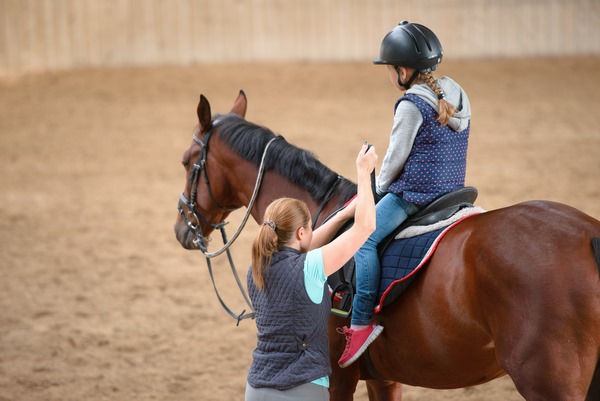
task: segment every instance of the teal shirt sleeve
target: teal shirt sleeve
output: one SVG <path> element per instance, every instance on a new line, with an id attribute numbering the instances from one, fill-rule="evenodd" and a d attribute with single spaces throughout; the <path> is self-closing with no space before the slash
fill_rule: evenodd
<path id="1" fill-rule="evenodd" d="M 327 278 L 324 271 L 324 266 L 322 252 L 320 248 L 309 251 L 307 254 L 304 263 L 304 278 L 306 290 L 311 300 L 316 304 L 320 304 L 322 301 L 324 292 L 323 291 Z"/>
<path id="2" fill-rule="evenodd" d="M 305 287 L 310 299 L 316 304 L 320 304 L 323 300 L 324 292 L 324 287 L 327 280 L 324 270 L 324 266 L 322 252 L 320 248 L 307 252 L 304 264 L 304 277 Z M 329 376 L 324 376 L 311 382 L 313 383 L 328 388 L 329 386 Z"/>

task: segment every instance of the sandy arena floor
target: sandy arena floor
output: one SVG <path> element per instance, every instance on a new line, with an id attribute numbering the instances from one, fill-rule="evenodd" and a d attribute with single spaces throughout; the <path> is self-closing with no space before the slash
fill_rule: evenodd
<path id="1" fill-rule="evenodd" d="M 314 151 L 325 164 L 346 177 L 354 177 L 354 156 L 363 139 L 374 143 L 383 159 L 396 96 L 383 68 L 365 64 L 299 64 L 205 66 L 137 69 L 102 69 L 0 78 L 0 356 L 0 401 L 131 400 L 243 400 L 246 373 L 255 341 L 255 323 L 246 320 L 238 327 L 219 307 L 204 262 L 197 252 L 183 251 L 173 234 L 177 200 L 186 180 L 180 165 L 181 153 L 189 146 L 199 93 L 207 95 L 215 111 L 227 112 L 241 87 L 249 97 L 248 119 L 269 127 L 297 145 Z M 496 61 L 443 62 L 439 72 L 454 77 L 468 92 L 474 109 L 467 181 L 480 189 L 479 205 L 488 210 L 530 199 L 547 199 L 568 203 L 600 219 L 600 134 L 597 114 L 600 109 L 600 58 L 573 58 Z M 507 377 L 473 388 L 439 391 L 405 386 L 405 400 L 463 400 L 501 401 L 522 400 Z M 251 222 L 233 248 L 239 273 L 245 275 L 255 223 Z M 236 310 L 244 306 L 234 288 L 224 260 L 216 263 L 218 285 Z M 230 231 L 237 227 L 241 212 L 231 218 Z M 367 400 L 363 383 L 355 399 Z"/>

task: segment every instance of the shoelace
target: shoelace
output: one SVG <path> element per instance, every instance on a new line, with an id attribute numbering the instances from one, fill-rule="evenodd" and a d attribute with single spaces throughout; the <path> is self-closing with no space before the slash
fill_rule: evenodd
<path id="1" fill-rule="evenodd" d="M 352 337 L 352 334 L 355 330 L 349 328 L 345 326 L 340 328 L 340 327 L 336 328 L 336 331 L 340 334 L 344 335 L 346 343 L 344 352 L 341 354 L 343 355 L 347 354 L 349 352 L 351 343 L 350 341 Z"/>

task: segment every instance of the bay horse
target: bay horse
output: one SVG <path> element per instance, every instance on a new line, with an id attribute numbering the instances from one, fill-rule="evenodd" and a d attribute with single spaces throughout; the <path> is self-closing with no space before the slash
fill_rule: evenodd
<path id="1" fill-rule="evenodd" d="M 342 370 L 336 363 L 344 348 L 344 338 L 334 329 L 349 323 L 343 317 L 331 316 L 329 328 L 331 362 L 330 395 L 334 401 L 352 400 L 358 380 L 366 380 L 370 400 L 384 401 L 401 400 L 401 383 L 435 389 L 453 389 L 477 385 L 508 374 L 525 400 L 600 401 L 600 221 L 569 206 L 548 201 L 530 201 L 468 217 L 445 235 L 425 268 L 401 297 L 374 317 L 386 328 L 368 350 L 368 357 Z M 320 163 L 312 153 L 294 146 L 268 129 L 244 120 L 248 100 L 241 90 L 230 113 L 212 116 L 208 100 L 202 95 L 197 110 L 198 121 L 191 146 L 182 157 L 187 177 L 174 230 L 178 240 L 185 249 L 205 248 L 207 238 L 226 218 L 231 211 L 245 206 L 255 221 L 261 222 L 266 206 L 278 197 L 293 197 L 306 201 L 318 225 L 354 195 L 357 186 Z"/>

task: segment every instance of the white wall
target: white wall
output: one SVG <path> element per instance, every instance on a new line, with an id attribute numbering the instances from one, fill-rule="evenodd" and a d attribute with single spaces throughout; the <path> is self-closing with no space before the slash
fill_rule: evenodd
<path id="1" fill-rule="evenodd" d="M 112 66 L 244 62 L 294 61 L 343 61 L 370 60 L 376 56 L 383 36 L 400 21 L 404 19 L 425 24 L 437 33 L 444 47 L 445 57 L 456 58 L 586 55 L 600 55 L 600 0 L 0 0 L 0 70 L 16 71 L 66 69 L 93 66 Z"/>

